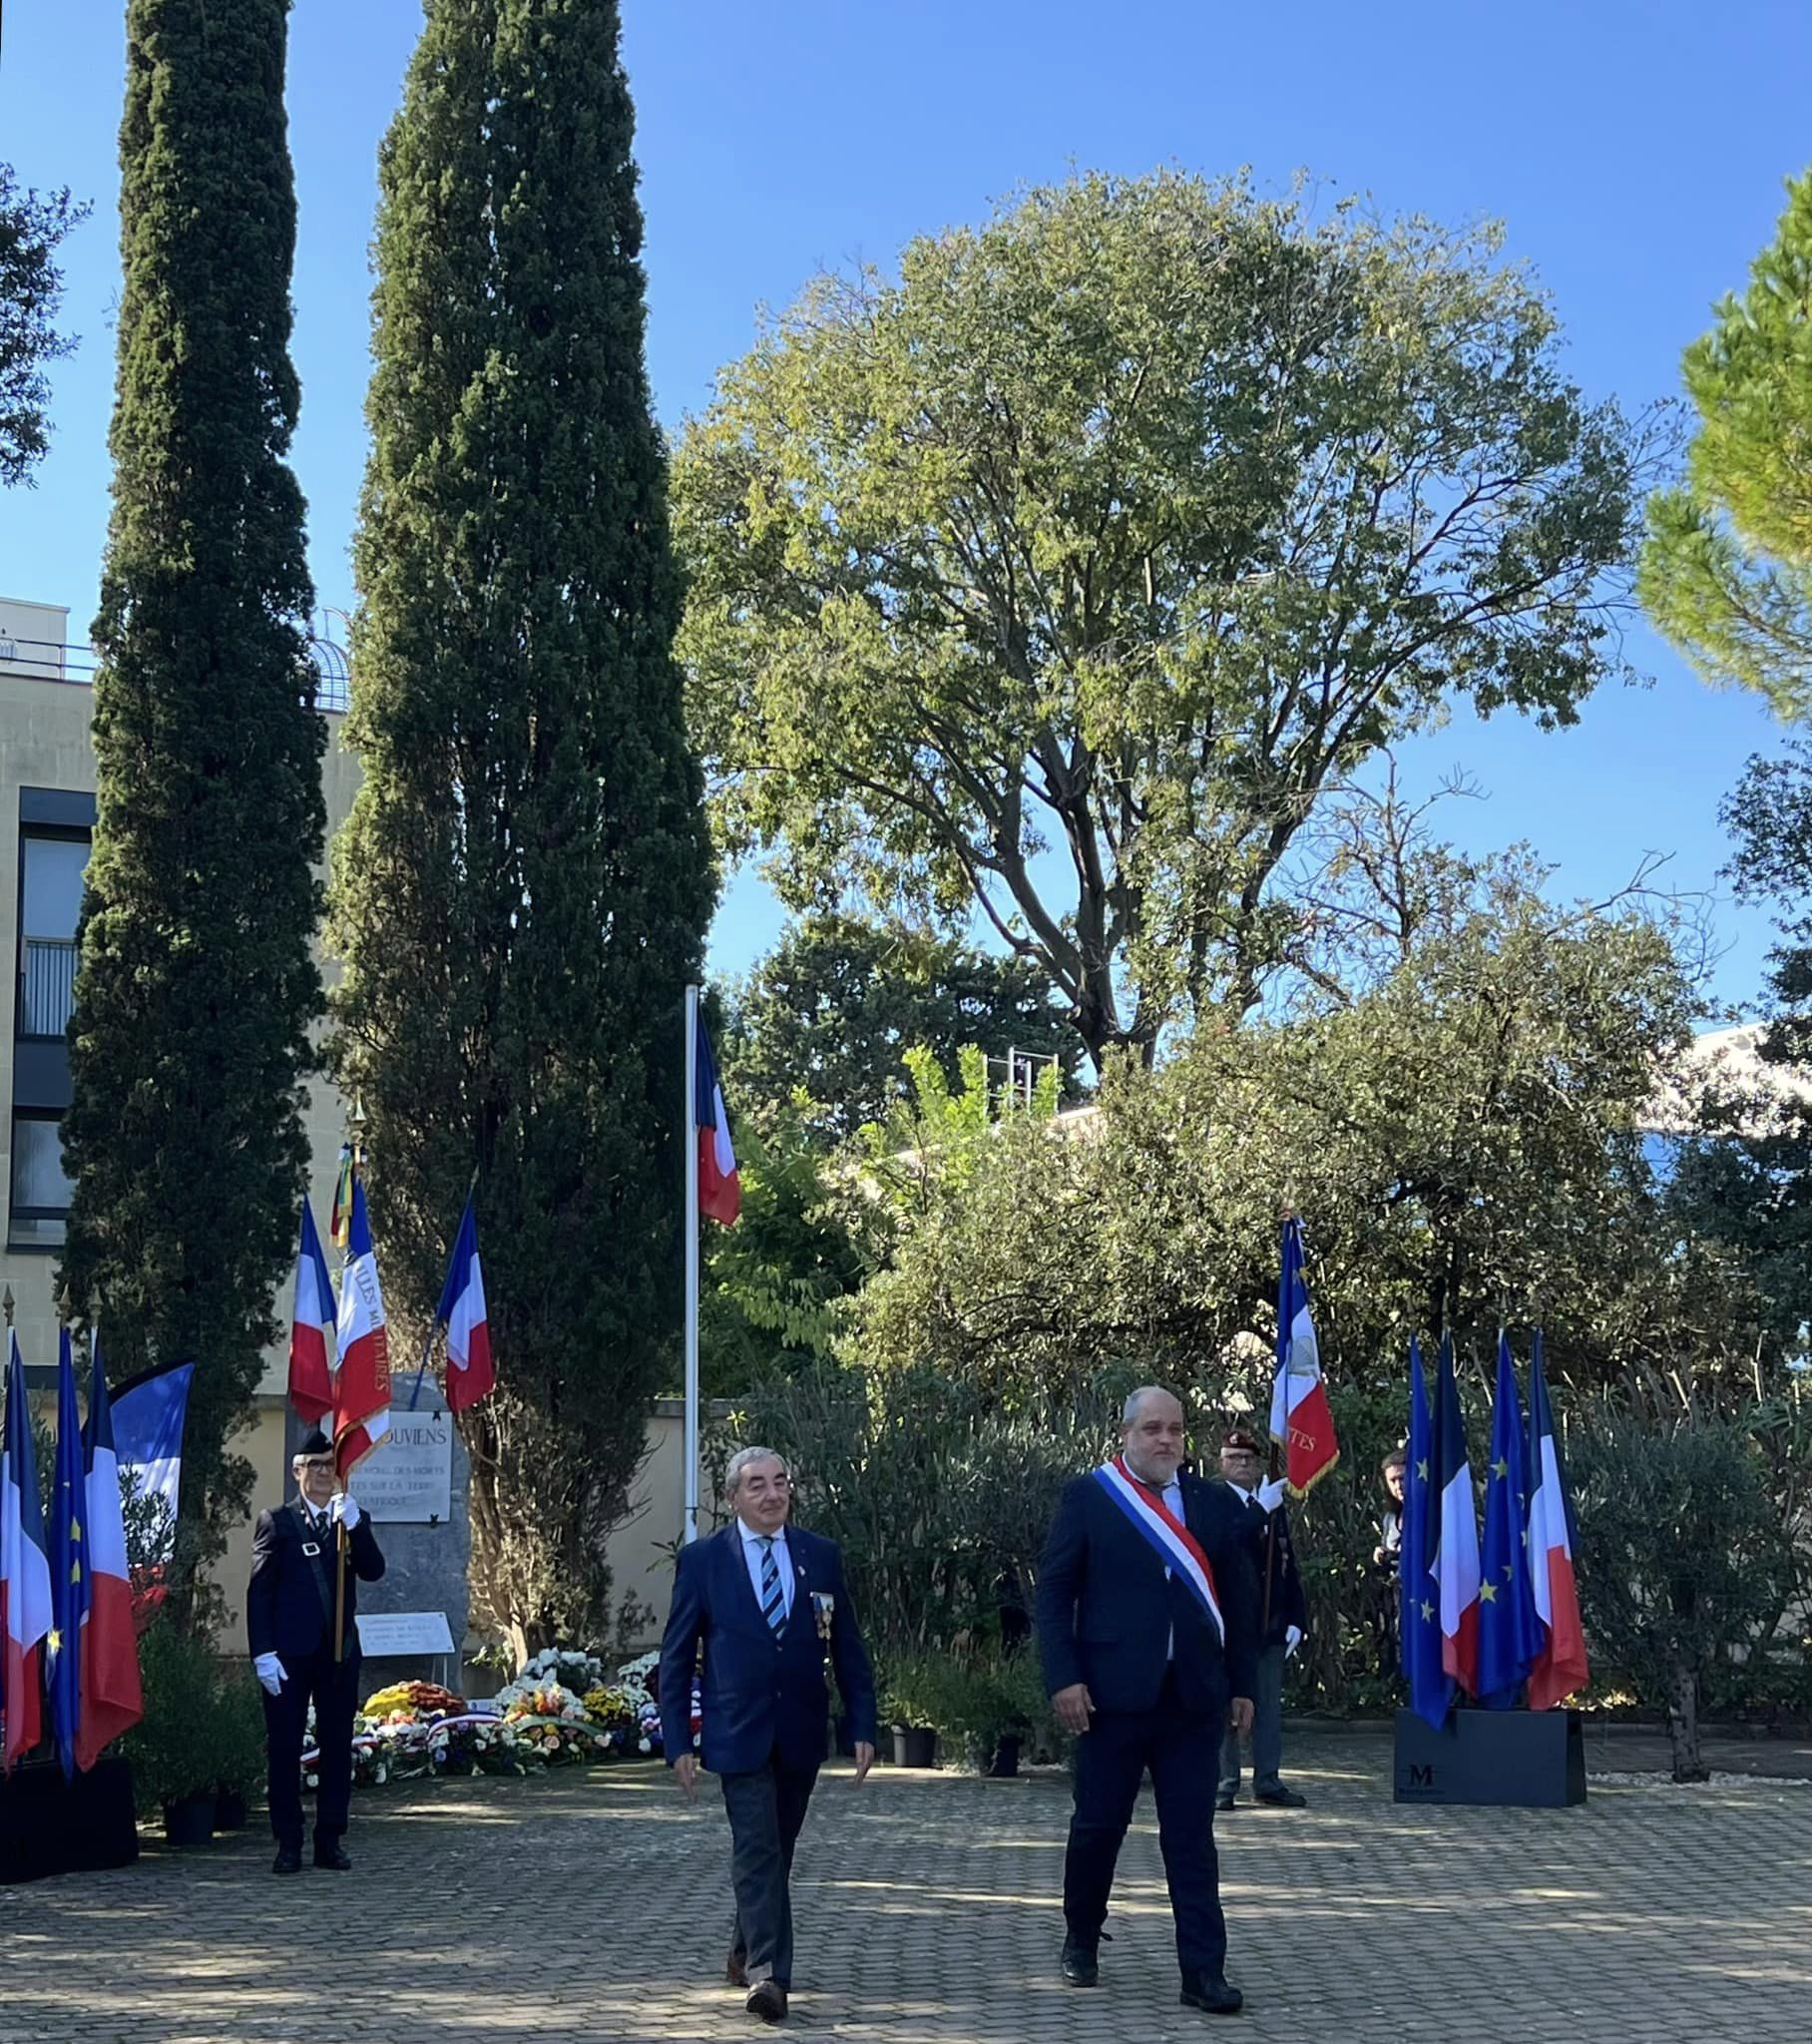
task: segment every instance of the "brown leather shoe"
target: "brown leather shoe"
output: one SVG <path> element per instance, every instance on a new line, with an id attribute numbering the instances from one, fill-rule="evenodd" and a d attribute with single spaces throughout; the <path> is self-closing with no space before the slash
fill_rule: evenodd
<path id="1" fill-rule="evenodd" d="M 745 1954 L 731 1949 L 726 1958 L 725 1967 L 725 1978 L 732 1987 L 746 1989 L 748 1985 Z"/>
<path id="2" fill-rule="evenodd" d="M 764 2021 L 777 2023 L 785 2018 L 787 2013 L 787 1991 L 771 1980 L 764 1980 L 749 1990 L 745 2006 L 748 2012 L 759 2017 Z"/>

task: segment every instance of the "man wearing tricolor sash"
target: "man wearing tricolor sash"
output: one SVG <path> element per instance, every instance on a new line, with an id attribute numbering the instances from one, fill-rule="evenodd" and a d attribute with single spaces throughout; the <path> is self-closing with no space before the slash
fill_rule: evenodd
<path id="1" fill-rule="evenodd" d="M 1063 1977 L 1071 1986 L 1092 1988 L 1118 1855 L 1146 1770 L 1151 1774 L 1185 2004 L 1217 2015 L 1237 2012 L 1243 1998 L 1225 1979 L 1226 1937 L 1212 1827 L 1220 1746 L 1227 1728 L 1251 1729 L 1257 1640 L 1256 1585 L 1246 1533 L 1228 1489 L 1179 1472 L 1185 1446 L 1182 1407 L 1169 1391 L 1150 1385 L 1131 1394 L 1125 1407 L 1121 1452 L 1100 1469 L 1066 1486 L 1047 1543 L 1038 1583 L 1038 1629 L 1046 1683 L 1059 1719 L 1077 1738 L 1074 1810 L 1065 1865 Z"/>

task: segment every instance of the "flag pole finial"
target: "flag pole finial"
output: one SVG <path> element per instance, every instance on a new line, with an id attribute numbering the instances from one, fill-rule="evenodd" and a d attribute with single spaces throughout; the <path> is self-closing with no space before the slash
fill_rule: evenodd
<path id="1" fill-rule="evenodd" d="M 3 1313 L 5 1326 L 10 1329 L 14 1323 L 15 1307 L 15 1297 L 9 1282 L 0 1294 L 0 1313 Z"/>
<path id="2" fill-rule="evenodd" d="M 67 1327 L 73 1315 L 73 1300 L 70 1288 L 66 1282 L 57 1298 L 57 1312 L 60 1325 Z"/>

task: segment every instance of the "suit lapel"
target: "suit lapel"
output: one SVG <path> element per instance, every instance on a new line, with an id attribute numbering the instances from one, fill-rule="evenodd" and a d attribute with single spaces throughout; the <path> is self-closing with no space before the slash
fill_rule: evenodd
<path id="1" fill-rule="evenodd" d="M 732 1600 L 738 1603 L 746 1616 L 765 1633 L 768 1629 L 760 1608 L 750 1573 L 739 1520 L 733 1519 L 718 1537 L 724 1544 L 725 1561 L 734 1576 L 735 1586 L 731 1592 Z"/>
<path id="2" fill-rule="evenodd" d="M 304 1562 L 315 1584 L 324 1620 L 330 1633 L 332 1622 L 332 1599 L 329 1589 L 324 1537 L 319 1540 L 311 1528 L 301 1501 L 298 1497 L 289 1507 Z M 311 1557 L 305 1550 L 310 1545 L 320 1545 L 321 1552 Z"/>

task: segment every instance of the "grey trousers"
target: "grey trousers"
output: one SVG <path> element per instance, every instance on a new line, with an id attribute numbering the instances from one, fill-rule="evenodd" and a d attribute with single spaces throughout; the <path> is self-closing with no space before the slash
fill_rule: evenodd
<path id="1" fill-rule="evenodd" d="M 789 1879 L 796 1841 L 804 1820 L 818 1770 L 801 1773 L 782 1767 L 775 1757 L 759 1770 L 719 1777 L 732 1838 L 731 1874 L 736 1906 L 730 1952 L 743 1959 L 751 1985 L 770 1978 L 782 1988 L 790 1988 L 793 1948 Z"/>
<path id="2" fill-rule="evenodd" d="M 1252 1737 L 1253 1791 L 1260 1794 L 1276 1791 L 1281 1786 L 1279 1774 L 1282 1748 L 1281 1695 L 1285 1650 L 1282 1644 L 1262 1649 L 1257 1659 Z M 1221 1754 L 1219 1792 L 1224 1797 L 1237 1792 L 1242 1774 L 1239 1735 L 1228 1729 Z"/>

